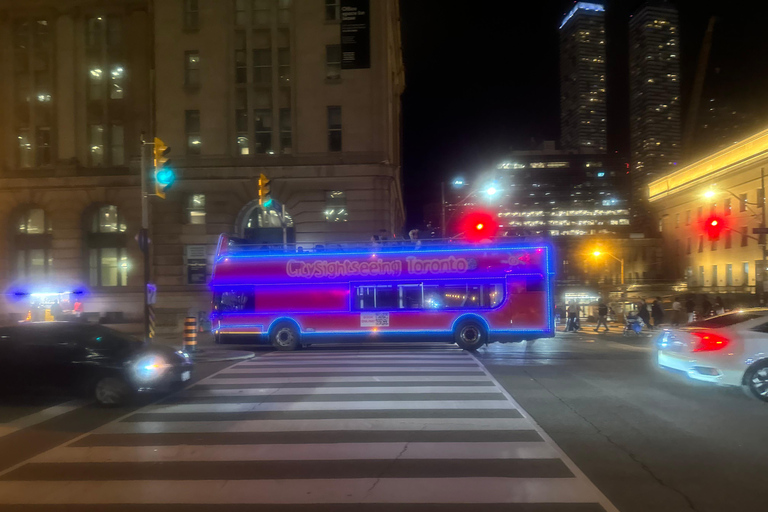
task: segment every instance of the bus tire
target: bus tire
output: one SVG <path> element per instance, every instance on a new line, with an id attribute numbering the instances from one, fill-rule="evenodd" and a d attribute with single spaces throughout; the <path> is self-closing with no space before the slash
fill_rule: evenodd
<path id="1" fill-rule="evenodd" d="M 298 329 L 295 324 L 287 321 L 282 321 L 275 325 L 270 332 L 270 341 L 272 345 L 276 350 L 285 351 L 292 351 L 298 349 L 300 346 L 300 335 Z"/>
<path id="2" fill-rule="evenodd" d="M 461 348 L 468 351 L 475 351 L 488 342 L 488 334 L 486 329 L 479 320 L 467 319 L 456 325 L 454 332 L 454 342 Z"/>

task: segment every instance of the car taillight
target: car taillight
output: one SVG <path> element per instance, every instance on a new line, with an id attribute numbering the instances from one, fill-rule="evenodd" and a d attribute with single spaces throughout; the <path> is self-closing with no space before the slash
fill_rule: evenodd
<path id="1" fill-rule="evenodd" d="M 729 338 L 710 332 L 703 332 L 699 331 L 690 333 L 698 339 L 693 349 L 693 352 L 712 351 L 720 350 L 726 347 L 730 342 Z"/>

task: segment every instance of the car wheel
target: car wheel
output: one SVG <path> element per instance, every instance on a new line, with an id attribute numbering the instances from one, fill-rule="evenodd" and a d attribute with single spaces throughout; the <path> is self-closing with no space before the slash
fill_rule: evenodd
<path id="1" fill-rule="evenodd" d="M 96 384 L 94 393 L 96 401 L 103 406 L 119 406 L 126 402 L 131 393 L 131 390 L 125 381 L 116 377 L 103 377 Z"/>
<path id="2" fill-rule="evenodd" d="M 295 325 L 290 322 L 279 322 L 272 330 L 270 334 L 270 340 L 273 347 L 278 350 L 283 351 L 292 351 L 298 349 L 300 346 L 300 335 Z"/>
<path id="3" fill-rule="evenodd" d="M 746 372 L 744 381 L 743 388 L 747 395 L 765 402 L 768 402 L 768 361 L 754 365 Z"/>
<path id="4" fill-rule="evenodd" d="M 486 330 L 482 324 L 475 320 L 467 320 L 458 324 L 454 331 L 454 342 L 461 348 L 470 351 L 475 351 L 486 343 L 488 335 Z"/>

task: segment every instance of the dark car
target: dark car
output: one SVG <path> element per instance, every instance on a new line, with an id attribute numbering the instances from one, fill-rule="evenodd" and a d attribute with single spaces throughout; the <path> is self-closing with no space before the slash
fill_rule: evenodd
<path id="1" fill-rule="evenodd" d="M 118 405 L 140 392 L 165 391 L 190 379 L 193 366 L 188 354 L 163 345 L 146 343 L 126 334 L 98 325 L 76 322 L 39 322 L 0 328 L 0 386 L 10 389 L 23 388 L 39 388 L 76 393 L 92 396 L 102 405 Z"/>

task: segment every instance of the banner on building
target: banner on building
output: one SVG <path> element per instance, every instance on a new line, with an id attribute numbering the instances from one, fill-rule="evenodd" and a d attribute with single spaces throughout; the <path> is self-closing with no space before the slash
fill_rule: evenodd
<path id="1" fill-rule="evenodd" d="M 341 0 L 340 6 L 341 20 L 340 26 L 341 34 L 341 69 L 365 69 L 370 68 L 370 9 L 369 0 Z"/>

